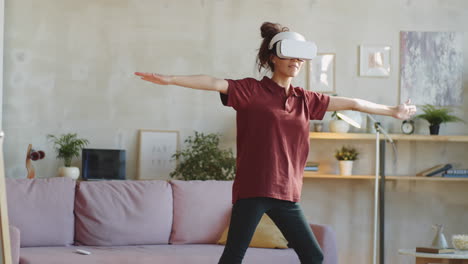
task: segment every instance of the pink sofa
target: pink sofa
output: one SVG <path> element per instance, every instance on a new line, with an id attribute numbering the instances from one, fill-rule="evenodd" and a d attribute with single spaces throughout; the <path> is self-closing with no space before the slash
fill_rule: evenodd
<path id="1" fill-rule="evenodd" d="M 212 181 L 120 181 L 78 182 L 64 178 L 46 178 L 44 179 L 7 179 L 7 194 L 10 222 L 12 226 L 11 232 L 13 263 L 29 264 L 96 263 L 103 264 L 138 263 L 202 264 L 217 263 L 224 246 L 215 244 L 228 223 L 230 215 L 232 182 Z M 293 249 L 271 249 L 249 248 L 243 263 L 249 264 L 270 263 L 300 263 Z M 329 226 L 311 224 L 324 253 L 324 264 L 337 264 L 337 253 L 335 235 Z M 91 255 L 81 255 L 75 252 L 76 248 L 91 251 Z"/>

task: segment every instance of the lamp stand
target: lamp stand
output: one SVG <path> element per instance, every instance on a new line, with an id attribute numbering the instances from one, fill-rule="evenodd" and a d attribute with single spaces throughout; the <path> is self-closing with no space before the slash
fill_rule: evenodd
<path id="1" fill-rule="evenodd" d="M 380 264 L 384 264 L 384 242 L 385 228 L 384 223 L 385 185 L 385 140 L 380 140 L 380 134 L 381 132 L 392 145 L 394 152 L 394 163 L 396 163 L 396 148 L 394 142 L 378 121 L 369 114 L 366 116 L 373 122 L 376 132 L 376 154 L 375 163 L 376 161 L 375 172 L 374 210 L 373 257 L 372 264 L 377 264 L 377 257 L 380 256 Z M 348 123 L 360 129 L 360 124 L 355 121 L 343 113 L 337 112 L 337 116 Z M 379 244 L 379 251 L 377 248 Z"/>
<path id="2" fill-rule="evenodd" d="M 378 264 L 376 263 L 384 264 L 385 251 L 384 244 L 385 229 L 384 222 L 385 218 L 384 216 L 385 210 L 384 206 L 385 202 L 385 146 L 385 140 L 380 140 L 380 133 L 383 133 L 389 142 L 393 144 L 393 141 L 377 121 L 371 117 L 374 122 L 374 126 L 376 130 L 376 140 L 375 144 L 376 148 L 375 169 L 374 203 L 374 227 L 373 250 L 373 264 Z M 377 262 L 377 258 L 379 255 L 379 262 Z"/>
<path id="3" fill-rule="evenodd" d="M 375 122 L 374 125 L 376 129 L 376 142 L 375 147 L 376 145 L 375 172 L 374 195 L 374 223 L 373 221 L 374 226 L 373 249 L 373 264 L 377 264 L 377 258 L 378 254 L 377 249 L 378 240 L 379 218 L 378 212 L 380 207 L 379 206 L 379 181 L 380 159 L 380 130 L 379 126 L 377 122 Z"/>

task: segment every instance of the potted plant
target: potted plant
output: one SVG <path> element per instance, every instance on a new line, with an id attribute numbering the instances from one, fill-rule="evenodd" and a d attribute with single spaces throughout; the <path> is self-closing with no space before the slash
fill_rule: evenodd
<path id="1" fill-rule="evenodd" d="M 346 175 L 352 175 L 352 172 L 353 162 L 358 159 L 359 153 L 354 147 L 353 147 L 342 146 L 341 148 L 335 151 L 335 157 L 339 162 L 340 171 L 340 175 L 348 176 Z"/>
<path id="2" fill-rule="evenodd" d="M 171 177 L 185 180 L 230 180 L 234 179 L 235 175 L 236 160 L 231 150 L 222 150 L 218 147 L 219 143 L 219 135 L 211 133 L 206 135 L 195 131 L 195 137 L 189 136 L 184 142 L 188 145 L 183 151 L 177 151 L 172 157 L 176 159 L 181 159 L 176 166 L 175 170 L 169 174 Z"/>
<path id="3" fill-rule="evenodd" d="M 333 119 L 329 122 L 329 126 L 330 132 L 341 133 L 346 133 L 348 132 L 350 127 L 348 123 L 347 122 L 343 120 L 338 116 L 336 111 L 334 111 L 331 116 L 332 118 Z"/>
<path id="4" fill-rule="evenodd" d="M 63 159 L 64 163 L 64 166 L 59 168 L 58 175 L 64 177 L 69 177 L 75 180 L 78 179 L 80 173 L 79 168 L 71 166 L 71 162 L 74 157 L 78 157 L 82 148 L 89 144 L 89 141 L 86 139 L 82 139 L 78 138 L 76 133 L 70 133 L 66 134 L 62 134 L 60 137 L 49 134 L 47 137 L 54 145 L 57 155 L 57 159 Z"/>
<path id="5" fill-rule="evenodd" d="M 416 116 L 416 118 L 426 119 L 430 123 L 429 129 L 431 135 L 438 135 L 439 133 L 440 124 L 450 122 L 463 122 L 465 121 L 452 114 L 453 110 L 448 108 L 442 107 L 437 107 L 429 104 L 425 104 L 421 108 L 424 113 Z"/>

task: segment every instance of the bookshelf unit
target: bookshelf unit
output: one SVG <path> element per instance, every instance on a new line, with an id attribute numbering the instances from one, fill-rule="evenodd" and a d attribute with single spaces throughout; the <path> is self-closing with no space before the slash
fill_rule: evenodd
<path id="1" fill-rule="evenodd" d="M 394 134 L 388 134 L 395 141 L 416 141 L 439 142 L 451 142 L 468 143 L 468 136 L 460 135 L 449 136 L 445 135 L 416 135 Z M 375 134 L 369 133 L 342 133 L 320 132 L 310 132 L 309 137 L 310 139 L 319 140 L 356 140 L 375 141 Z M 315 172 L 304 172 L 304 178 L 337 179 L 358 180 L 375 179 L 375 175 L 356 175 L 346 176 L 330 174 L 322 174 Z M 408 175 L 406 176 L 385 176 L 385 181 L 407 180 L 426 181 L 468 181 L 468 178 L 455 178 L 433 177 L 418 176 L 412 175 Z M 382 135 L 381 140 L 385 139 Z"/>
<path id="2" fill-rule="evenodd" d="M 395 176 L 389 176 L 385 175 L 385 142 L 386 138 L 382 135 L 380 138 L 380 169 L 379 184 L 378 205 L 379 236 L 379 247 L 378 252 L 380 263 L 384 263 L 385 253 L 385 182 L 408 181 L 456 182 L 464 183 L 468 182 L 468 178 L 457 178 L 431 177 L 411 175 Z M 426 142 L 445 142 L 468 143 L 468 136 L 460 135 L 449 136 L 433 135 L 417 135 L 395 134 L 389 134 L 393 141 Z M 341 133 L 319 132 L 310 132 L 309 136 L 309 140 L 351 140 L 358 144 L 363 141 L 376 141 L 376 135 L 372 133 Z M 313 179 L 340 180 L 376 180 L 375 175 L 353 175 L 347 176 L 332 174 L 325 174 L 318 172 L 314 172 L 304 171 L 304 180 Z"/>
<path id="3" fill-rule="evenodd" d="M 328 179 L 335 179 L 358 180 L 374 180 L 376 176 L 368 175 L 357 175 L 345 176 L 333 174 L 322 174 L 314 172 L 304 172 L 304 178 Z M 468 181 L 468 178 L 462 178 L 464 177 L 456 178 L 433 177 L 417 176 L 385 176 L 385 180 L 388 181 L 410 180 L 423 181 Z"/>

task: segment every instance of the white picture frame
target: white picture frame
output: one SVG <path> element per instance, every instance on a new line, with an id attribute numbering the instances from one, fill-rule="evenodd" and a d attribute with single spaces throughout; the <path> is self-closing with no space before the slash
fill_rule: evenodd
<path id="1" fill-rule="evenodd" d="M 336 54 L 332 53 L 319 53 L 316 57 L 308 61 L 307 72 L 308 90 L 316 92 L 325 93 L 329 93 L 331 94 L 336 93 L 335 86 L 335 60 Z"/>
<path id="2" fill-rule="evenodd" d="M 390 57 L 391 47 L 383 45 L 382 46 L 368 45 L 360 45 L 360 62 L 359 75 L 367 77 L 386 77 L 390 76 L 390 70 L 391 64 Z"/>
<path id="3" fill-rule="evenodd" d="M 179 131 L 167 130 L 154 130 L 140 129 L 138 139 L 138 169 L 137 178 L 140 180 L 170 180 L 170 172 L 174 171 L 177 165 L 177 160 L 171 157 L 179 148 Z"/>

